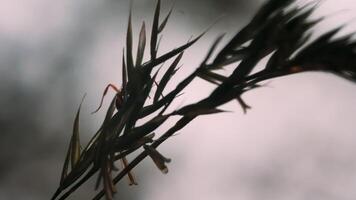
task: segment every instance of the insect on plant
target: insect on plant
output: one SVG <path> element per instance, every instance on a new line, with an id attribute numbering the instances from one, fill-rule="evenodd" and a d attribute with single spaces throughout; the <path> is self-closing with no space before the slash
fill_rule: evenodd
<path id="1" fill-rule="evenodd" d="M 118 89 L 115 85 L 111 84 L 109 84 L 109 86 L 108 84 L 104 90 L 104 92 L 101 100 L 100 103 L 99 107 L 94 111 L 91 113 L 93 114 L 99 111 L 102 106 L 104 98 L 107 93 L 109 88 L 112 88 L 116 93 L 115 105 L 117 110 L 121 108 L 123 101 L 124 96 L 123 92 L 124 88 L 121 89 L 123 90 Z"/>
<path id="2" fill-rule="evenodd" d="M 85 147 L 81 148 L 79 137 L 79 122 L 80 106 L 75 117 L 72 135 L 64 163 L 59 186 L 52 198 L 62 200 L 66 199 L 93 176 L 97 175 L 96 188 L 102 188 L 93 199 L 99 199 L 104 196 L 109 200 L 113 199 L 113 195 L 116 191 L 115 184 L 127 175 L 132 185 L 137 184 L 131 171 L 144 159 L 150 157 L 159 170 L 164 173 L 168 172 L 167 164 L 170 160 L 162 155 L 156 148 L 161 144 L 183 128 L 196 118 L 202 115 L 222 113 L 220 106 L 231 101 L 237 101 L 245 113 L 249 106 L 242 98 L 243 94 L 260 86 L 267 80 L 279 77 L 310 71 L 317 71 L 331 73 L 355 82 L 356 78 L 356 42 L 349 35 L 339 38 L 334 38 L 341 28 L 335 28 L 310 42 L 310 30 L 323 19 L 310 20 L 310 16 L 318 4 L 317 0 L 303 6 L 298 6 L 295 0 L 269 0 L 262 6 L 246 26 L 239 31 L 225 44 L 221 45 L 224 34 L 218 36 L 200 64 L 194 71 L 177 84 L 174 89 L 167 91 L 166 86 L 175 74 L 185 51 L 200 39 L 204 33 L 177 48 L 159 55 L 159 37 L 164 29 L 172 12 L 172 8 L 163 20 L 160 20 L 160 0 L 158 0 L 155 9 L 149 43 L 150 58 L 143 63 L 144 54 L 146 47 L 146 28 L 143 22 L 139 36 L 135 63 L 133 57 L 131 11 L 128 20 L 126 43 L 122 59 L 122 85 L 121 89 L 110 83 L 105 89 L 97 112 L 103 106 L 103 99 L 110 87 L 117 92 L 108 108 L 103 123 Z M 194 103 L 185 105 L 171 112 L 167 109 L 176 98 L 196 78 L 200 78 L 216 86 L 214 90 L 206 97 Z M 155 131 L 172 116 L 178 116 L 178 120 L 169 128 L 156 135 Z M 267 63 L 262 70 L 256 70 L 257 62 L 269 55 Z M 221 74 L 221 70 L 228 67 L 233 69 L 232 73 L 228 76 Z M 157 68 L 167 61 L 172 61 L 168 67 Z M 140 153 L 129 162 L 129 158 L 134 151 Z M 137 121 L 144 118 L 148 119 L 142 124 L 138 125 Z M 122 162 L 122 168 L 118 167 L 117 162 Z M 152 92 L 154 96 L 149 97 Z"/>

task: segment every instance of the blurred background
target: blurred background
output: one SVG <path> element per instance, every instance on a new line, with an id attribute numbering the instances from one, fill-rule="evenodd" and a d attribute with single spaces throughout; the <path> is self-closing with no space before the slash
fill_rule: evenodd
<path id="1" fill-rule="evenodd" d="M 139 186 L 129 187 L 125 179 L 118 185 L 117 199 L 144 199 L 148 200 L 171 199 L 192 199 L 295 200 L 299 199 L 350 200 L 356 198 L 356 140 L 354 115 L 356 111 L 356 85 L 352 83 L 329 74 L 317 73 L 305 73 L 269 81 L 267 86 L 248 93 L 243 98 L 254 108 L 245 115 L 235 101 L 222 107 L 233 112 L 212 116 L 200 117 L 160 147 L 162 153 L 173 160 L 168 166 L 170 171 L 167 175 L 162 175 L 148 159 L 134 169 Z M 45 200 L 50 198 L 58 185 L 62 166 L 71 133 L 74 116 L 82 96 L 87 93 L 81 116 L 81 132 L 85 143 L 100 125 L 104 110 L 95 115 L 90 114 L 98 104 L 104 87 L 109 83 L 121 84 L 121 57 L 124 44 L 130 2 L 125 0 L 76 0 L 49 1 L 43 0 L 1 0 L 0 10 L 0 199 L 12 200 L 23 199 Z M 184 55 L 182 70 L 177 73 L 177 81 L 196 68 L 204 56 L 213 39 L 221 33 L 226 31 L 225 43 L 249 20 L 264 1 L 260 0 L 175 0 L 175 8 L 161 43 L 161 53 L 184 43 L 193 35 L 197 35 L 207 28 L 216 19 L 220 19 L 206 35 Z M 355 31 L 356 3 L 352 0 L 324 0 L 312 17 L 326 16 L 325 20 L 316 26 L 313 33 L 314 37 L 335 27 L 345 25 L 339 36 Z M 133 1 L 133 17 L 134 33 L 137 37 L 142 20 L 146 21 L 146 27 L 150 28 L 155 4 L 154 0 Z M 197 79 L 176 102 L 177 107 L 199 100 L 209 94 L 215 86 Z M 89 183 L 68 199 L 90 199 L 95 193 L 93 183 Z M 164 16 L 174 2 L 170 0 L 162 0 L 162 11 Z M 177 83 L 173 81 L 170 87 Z M 312 1 L 299 1 L 303 3 Z"/>

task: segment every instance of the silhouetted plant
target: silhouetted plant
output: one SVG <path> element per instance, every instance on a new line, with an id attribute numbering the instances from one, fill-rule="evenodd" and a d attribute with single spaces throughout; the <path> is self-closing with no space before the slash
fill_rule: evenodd
<path id="1" fill-rule="evenodd" d="M 282 76 L 308 71 L 317 71 L 330 72 L 353 81 L 356 81 L 356 42 L 350 40 L 350 36 L 336 39 L 331 39 L 341 28 L 336 28 L 304 46 L 310 35 L 310 29 L 322 19 L 312 21 L 308 19 L 315 8 L 315 3 L 299 7 L 294 4 L 296 0 L 270 0 L 264 4 L 250 22 L 243 28 L 214 56 L 212 56 L 224 35 L 219 36 L 213 43 L 205 58 L 192 74 L 186 77 L 172 91 L 165 91 L 166 86 L 178 69 L 178 65 L 185 50 L 194 44 L 204 33 L 185 44 L 173 50 L 162 55 L 158 55 L 159 37 L 171 14 L 172 9 L 160 23 L 160 0 L 158 0 L 154 15 L 150 41 L 150 60 L 143 62 L 146 45 L 146 30 L 144 22 L 141 27 L 135 62 L 133 54 L 131 12 L 128 22 L 126 46 L 122 60 L 122 88 L 109 84 L 104 92 L 102 99 L 110 87 L 117 92 L 108 109 L 104 120 L 101 126 L 85 148 L 81 149 L 79 138 L 79 120 L 80 106 L 75 118 L 72 136 L 64 163 L 59 186 L 52 199 L 65 199 L 90 178 L 98 173 L 96 188 L 103 184 L 103 189 L 93 199 L 99 199 L 105 195 L 107 199 L 112 199 L 116 190 L 114 185 L 127 175 L 131 184 L 137 184 L 131 170 L 148 155 L 163 174 L 168 172 L 167 164 L 170 160 L 156 150 L 158 146 L 198 116 L 223 112 L 218 107 L 232 100 L 236 99 L 245 112 L 249 107 L 240 96 L 246 92 L 260 86 L 259 82 Z M 210 95 L 195 103 L 184 106 L 172 112 L 166 112 L 172 101 L 197 77 L 201 78 L 217 86 Z M 176 123 L 159 137 L 155 139 L 154 131 L 172 116 L 180 116 Z M 161 79 L 157 81 L 157 76 L 161 71 L 156 68 L 163 63 L 174 58 L 173 63 L 164 71 Z M 271 55 L 264 69 L 254 72 L 257 63 L 267 55 Z M 235 65 L 233 72 L 228 76 L 220 75 L 218 71 L 231 64 Z M 127 161 L 126 156 L 142 148 L 144 149 L 132 162 Z M 137 120 L 148 117 L 148 121 L 141 125 L 136 125 Z M 124 167 L 120 170 L 116 165 L 116 161 L 121 161 Z M 154 91 L 154 96 L 148 96 Z M 98 111 L 102 105 L 101 101 Z"/>

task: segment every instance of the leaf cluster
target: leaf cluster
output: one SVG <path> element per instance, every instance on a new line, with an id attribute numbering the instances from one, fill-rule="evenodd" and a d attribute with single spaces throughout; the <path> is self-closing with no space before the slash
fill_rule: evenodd
<path id="1" fill-rule="evenodd" d="M 351 35 L 340 38 L 333 38 L 340 28 L 335 29 L 323 35 L 306 45 L 309 40 L 311 29 L 322 19 L 309 20 L 316 5 L 295 6 L 295 0 L 270 0 L 264 4 L 247 25 L 243 28 L 226 44 L 218 48 L 224 36 L 220 36 L 214 41 L 205 58 L 193 73 L 184 78 L 174 89 L 166 92 L 166 86 L 178 70 L 179 63 L 183 56 L 184 52 L 201 38 L 204 33 L 179 47 L 161 55 L 158 54 L 159 44 L 159 37 L 164 29 L 172 12 L 172 8 L 163 20 L 160 20 L 160 0 L 158 0 L 154 15 L 149 43 L 150 57 L 148 61 L 143 61 L 147 41 L 145 23 L 143 22 L 139 36 L 135 62 L 133 54 L 133 37 L 130 12 L 127 29 L 126 44 L 122 60 L 122 85 L 120 89 L 116 88 L 117 94 L 113 99 L 108 109 L 104 120 L 101 126 L 85 148 L 81 148 L 79 138 L 79 108 L 74 123 L 73 133 L 64 164 L 60 184 L 52 199 L 65 199 L 90 178 L 97 173 L 97 188 L 102 184 L 103 188 L 94 199 L 99 199 L 105 195 L 108 200 L 112 199 L 116 190 L 114 185 L 127 175 L 132 185 L 137 184 L 131 170 L 147 156 L 151 158 L 158 169 L 165 173 L 169 172 L 166 165 L 170 160 L 157 151 L 157 147 L 200 115 L 224 112 L 218 107 L 232 100 L 236 100 L 245 112 L 251 107 L 240 97 L 246 92 L 261 86 L 261 82 L 274 78 L 309 71 L 319 71 L 330 72 L 353 81 L 356 81 L 356 42 L 351 40 Z M 197 77 L 216 85 L 215 89 L 210 95 L 195 103 L 184 106 L 172 112 L 166 111 L 176 97 Z M 159 137 L 155 138 L 155 130 L 173 116 L 181 116 L 175 124 Z M 262 70 L 256 71 L 257 63 L 270 54 L 268 62 Z M 138 150 L 142 151 L 132 162 L 128 162 L 127 156 Z M 232 73 L 228 76 L 221 74 L 221 70 L 228 67 L 233 67 Z M 160 66 L 171 59 L 171 65 L 165 68 Z M 144 118 L 149 120 L 138 126 L 138 121 Z M 118 161 L 122 163 L 121 169 L 117 165 Z"/>

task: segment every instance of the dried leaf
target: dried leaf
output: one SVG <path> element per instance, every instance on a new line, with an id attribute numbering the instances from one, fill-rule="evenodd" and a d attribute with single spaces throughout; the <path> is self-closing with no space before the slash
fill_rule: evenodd
<path id="1" fill-rule="evenodd" d="M 138 185 L 138 184 L 135 179 L 133 174 L 130 170 L 127 174 L 127 176 L 129 180 L 129 185 Z M 121 159 L 123 166 L 124 169 L 127 168 L 128 164 L 128 162 L 126 158 L 127 157 L 124 157 Z"/>
<path id="2" fill-rule="evenodd" d="M 110 176 L 108 170 L 106 166 L 103 166 L 102 168 L 102 172 L 103 180 L 104 184 L 105 196 L 107 200 L 113 200 L 113 194 L 112 179 L 111 181 Z"/>
<path id="3" fill-rule="evenodd" d="M 157 167 L 158 168 L 160 169 L 162 173 L 166 174 L 168 173 L 168 169 L 165 163 L 167 163 L 171 162 L 171 159 L 166 158 L 161 154 L 154 148 L 153 147 L 148 145 L 144 145 L 144 148 L 148 154 L 154 162 Z"/>

